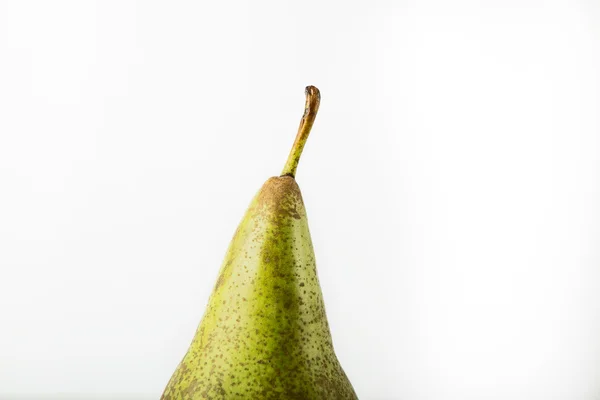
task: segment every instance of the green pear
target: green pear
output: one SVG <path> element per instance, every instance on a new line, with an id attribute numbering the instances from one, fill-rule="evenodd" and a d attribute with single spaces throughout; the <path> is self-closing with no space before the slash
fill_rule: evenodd
<path id="1" fill-rule="evenodd" d="M 306 105 L 295 142 L 281 176 L 269 178 L 253 199 L 229 246 L 206 310 L 189 349 L 172 376 L 162 396 L 161 400 L 206 399 L 252 399 L 337 400 L 358 399 L 335 354 L 316 268 L 314 252 L 301 193 L 295 179 L 297 165 L 320 104 L 320 94 L 317 88 L 310 86 L 306 88 Z"/>

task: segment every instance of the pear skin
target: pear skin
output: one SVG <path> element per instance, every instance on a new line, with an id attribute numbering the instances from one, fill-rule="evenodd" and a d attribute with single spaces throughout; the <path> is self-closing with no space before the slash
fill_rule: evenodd
<path id="1" fill-rule="evenodd" d="M 252 200 L 229 246 L 206 310 L 190 347 L 171 378 L 162 396 L 161 400 L 232 399 L 349 400 L 357 397 L 335 354 L 316 268 L 314 252 L 301 193 L 294 177 L 299 157 L 315 117 L 320 98 L 318 90 L 311 86 L 306 89 L 307 103 L 298 134 L 282 175 L 268 179 Z"/>

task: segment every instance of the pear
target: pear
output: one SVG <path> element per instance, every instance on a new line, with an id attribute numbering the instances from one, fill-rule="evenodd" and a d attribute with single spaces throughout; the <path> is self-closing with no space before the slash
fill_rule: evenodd
<path id="1" fill-rule="evenodd" d="M 320 93 L 316 87 L 310 85 L 306 90 L 306 105 L 297 136 L 281 176 L 269 178 L 255 196 L 237 229 L 227 251 L 205 313 L 187 352 L 172 376 L 162 396 L 161 400 L 206 399 L 252 399 L 337 400 L 358 399 L 335 354 L 316 268 L 314 252 L 301 193 L 295 179 L 297 165 L 320 104 Z"/>

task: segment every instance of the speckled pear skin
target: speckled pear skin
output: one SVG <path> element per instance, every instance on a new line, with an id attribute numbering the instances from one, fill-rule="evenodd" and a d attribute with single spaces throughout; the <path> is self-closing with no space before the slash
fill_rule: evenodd
<path id="1" fill-rule="evenodd" d="M 339 363 L 334 351 L 317 274 L 314 254 L 301 192 L 294 178 L 289 176 L 269 178 L 252 201 L 231 242 L 205 313 L 189 349 L 170 380 L 162 396 L 162 400 L 237 399 L 344 400 L 357 398 L 352 386 Z"/>

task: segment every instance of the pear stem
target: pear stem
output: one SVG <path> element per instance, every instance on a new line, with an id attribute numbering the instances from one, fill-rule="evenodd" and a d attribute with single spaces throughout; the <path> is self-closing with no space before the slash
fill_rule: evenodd
<path id="1" fill-rule="evenodd" d="M 301 120 L 297 135 L 285 165 L 281 174 L 281 176 L 288 176 L 295 177 L 296 172 L 300 157 L 312 127 L 318 111 L 320 103 L 320 92 L 315 86 L 307 86 L 305 90 L 306 100 L 304 113 Z"/>

